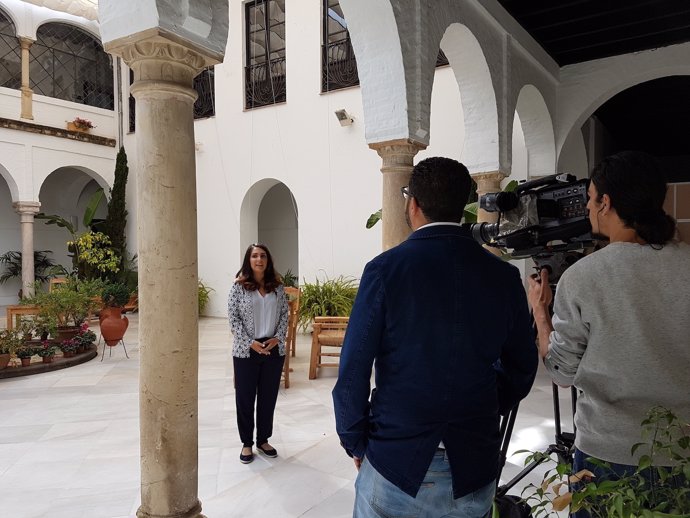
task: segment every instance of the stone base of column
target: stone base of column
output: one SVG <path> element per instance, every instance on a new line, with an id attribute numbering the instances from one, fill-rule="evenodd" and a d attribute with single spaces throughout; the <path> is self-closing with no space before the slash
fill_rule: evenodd
<path id="1" fill-rule="evenodd" d="M 151 514 L 147 512 L 140 507 L 137 511 L 136 516 L 138 518 L 206 518 L 206 516 L 201 513 L 202 509 L 201 503 L 197 499 L 197 502 L 195 506 L 187 512 L 161 515 L 159 514 Z"/>
<path id="2" fill-rule="evenodd" d="M 20 87 L 21 93 L 21 111 L 20 118 L 29 120 L 33 120 L 32 109 L 32 102 L 33 90 L 27 87 Z"/>

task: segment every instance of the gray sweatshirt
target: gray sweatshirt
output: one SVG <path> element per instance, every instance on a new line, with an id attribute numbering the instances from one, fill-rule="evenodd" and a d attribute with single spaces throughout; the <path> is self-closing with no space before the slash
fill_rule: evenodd
<path id="1" fill-rule="evenodd" d="M 544 363 L 558 385 L 574 385 L 581 391 L 576 408 L 576 446 L 586 454 L 611 462 L 636 465 L 642 449 L 634 457 L 630 454 L 632 445 L 641 441 L 641 423 L 649 409 L 656 405 L 665 406 L 686 420 L 690 418 L 690 246 L 683 243 L 666 245 L 660 251 L 644 245 L 616 242 L 582 259 L 566 270 L 557 287 L 554 304 L 553 331 L 550 337 L 550 351 Z"/>

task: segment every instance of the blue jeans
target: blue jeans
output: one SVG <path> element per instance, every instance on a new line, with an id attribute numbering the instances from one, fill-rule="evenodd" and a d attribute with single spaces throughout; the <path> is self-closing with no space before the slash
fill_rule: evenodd
<path id="1" fill-rule="evenodd" d="M 355 483 L 356 495 L 353 518 L 484 518 L 490 515 L 495 492 L 495 481 L 476 491 L 458 499 L 453 499 L 452 481 L 449 461 L 444 451 L 440 450 L 435 454 L 416 498 L 411 497 L 378 473 L 365 457 Z"/>

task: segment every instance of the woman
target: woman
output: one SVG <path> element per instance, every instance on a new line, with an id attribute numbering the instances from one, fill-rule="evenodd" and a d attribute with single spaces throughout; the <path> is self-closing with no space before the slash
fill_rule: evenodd
<path id="1" fill-rule="evenodd" d="M 238 429 L 243 446 L 239 460 L 246 464 L 253 461 L 254 406 L 256 401 L 256 443 L 259 451 L 268 457 L 275 458 L 278 452 L 267 442 L 272 434 L 273 418 L 284 360 L 288 317 L 288 305 L 281 278 L 275 272 L 272 257 L 267 247 L 262 244 L 253 244 L 248 247 L 240 270 L 229 294 L 228 309 L 230 325 L 234 336 L 233 355 Z"/>

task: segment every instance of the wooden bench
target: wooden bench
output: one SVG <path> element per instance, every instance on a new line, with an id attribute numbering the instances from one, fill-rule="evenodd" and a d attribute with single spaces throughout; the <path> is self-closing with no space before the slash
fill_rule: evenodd
<path id="1" fill-rule="evenodd" d="M 39 314 L 39 307 L 35 305 L 11 305 L 6 307 L 7 323 L 7 329 L 13 329 L 18 323 L 18 319 L 15 323 L 15 320 L 22 316 L 35 316 Z"/>

